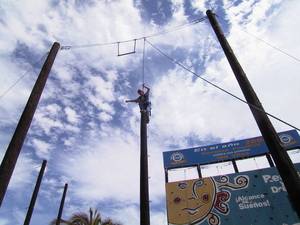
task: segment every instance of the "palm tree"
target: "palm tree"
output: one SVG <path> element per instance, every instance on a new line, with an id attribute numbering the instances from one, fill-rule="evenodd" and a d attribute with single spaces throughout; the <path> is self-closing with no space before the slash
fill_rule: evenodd
<path id="1" fill-rule="evenodd" d="M 89 210 L 89 214 L 83 213 L 77 213 L 73 214 L 69 220 L 65 220 L 61 219 L 60 224 L 63 225 L 122 225 L 119 223 L 113 222 L 110 218 L 103 221 L 99 213 L 98 213 L 96 209 L 95 211 L 90 208 Z M 56 225 L 56 221 L 58 220 L 54 219 L 50 224 L 52 225 Z"/>

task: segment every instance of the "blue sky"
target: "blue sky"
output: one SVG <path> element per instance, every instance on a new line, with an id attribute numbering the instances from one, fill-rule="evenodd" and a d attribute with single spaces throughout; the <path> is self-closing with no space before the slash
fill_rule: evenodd
<path id="1" fill-rule="evenodd" d="M 104 217 L 111 217 L 126 224 L 139 225 L 139 110 L 137 105 L 124 103 L 125 99 L 136 98 L 136 90 L 142 85 L 142 63 L 143 41 L 138 40 L 135 54 L 117 57 L 117 45 L 86 48 L 74 48 L 59 51 L 51 73 L 20 156 L 0 212 L 0 225 L 22 224 L 38 172 L 43 159 L 49 160 L 32 220 L 31 225 L 46 224 L 56 217 L 64 182 L 70 183 L 64 213 L 65 218 L 77 211 L 87 211 L 89 207 L 98 208 Z M 75 1 L 47 1 L 30 0 L 26 1 L 1 1 L 0 6 L 0 96 L 26 71 L 30 71 L 19 83 L 0 99 L 0 157 L 2 158 L 42 63 L 41 59 L 49 50 L 54 41 L 73 46 L 127 40 L 166 30 L 204 16 L 206 9 L 213 8 L 217 14 L 228 39 L 267 111 L 280 117 L 299 127 L 299 108 L 300 92 L 299 63 L 249 36 L 245 31 L 262 38 L 299 58 L 300 47 L 296 44 L 300 37 L 298 16 L 300 9 L 300 2 L 296 0 L 257 0 L 239 1 L 221 0 L 207 1 L 191 0 L 143 1 L 139 0 Z M 166 219 L 162 151 L 216 143 L 260 135 L 248 107 L 203 82 L 169 61 L 146 43 L 145 68 L 145 83 L 151 87 L 152 115 L 149 127 L 149 164 L 151 211 L 152 224 L 166 224 Z M 180 30 L 147 39 L 153 44 L 200 75 L 237 95 L 242 96 L 234 77 L 210 27 L 207 20 Z M 132 42 L 119 46 L 124 52 L 132 50 Z M 275 128 L 279 131 L 288 130 L 286 126 L 274 121 Z"/>

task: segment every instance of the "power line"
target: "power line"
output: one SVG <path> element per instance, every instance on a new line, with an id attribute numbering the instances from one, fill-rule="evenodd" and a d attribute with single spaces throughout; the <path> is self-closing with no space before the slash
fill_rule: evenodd
<path id="1" fill-rule="evenodd" d="M 202 22 L 206 19 L 206 16 L 198 19 L 193 20 L 193 21 L 176 26 L 173 27 L 167 30 L 164 30 L 159 32 L 136 38 L 122 41 L 118 41 L 102 43 L 98 43 L 82 45 L 69 45 L 61 46 L 61 50 L 66 50 L 82 48 L 98 47 L 110 45 L 114 45 L 122 43 L 124 43 L 141 40 L 143 39 L 150 38 L 167 34 L 168 33 L 177 31 L 185 28 L 192 25 Z"/>
<path id="2" fill-rule="evenodd" d="M 283 50 L 276 46 L 255 35 L 250 33 L 247 31 L 243 29 L 240 29 L 241 31 L 254 38 L 268 46 L 291 58 L 298 62 L 299 63 L 300 63 L 300 59 L 297 57 L 291 54 L 284 50 Z"/>
<path id="3" fill-rule="evenodd" d="M 33 68 L 35 66 L 41 62 L 48 54 L 50 52 L 45 53 L 38 61 L 36 61 L 33 65 L 33 66 L 26 70 L 17 80 L 2 93 L 0 95 L 0 100 L 14 88 L 27 74 L 28 76 L 28 74 Z"/>
<path id="4" fill-rule="evenodd" d="M 177 61 L 152 44 L 152 43 L 147 40 L 145 41 L 150 44 L 153 48 L 172 62 L 177 65 L 189 72 L 195 76 L 201 79 L 207 83 L 220 90 L 231 96 L 236 99 L 246 104 L 250 107 L 261 112 L 262 112 L 276 120 L 297 130 L 300 131 L 300 129 L 293 125 L 269 113 L 254 105 L 235 95 L 221 87 L 213 83 L 199 75 L 181 63 Z"/>
<path id="5" fill-rule="evenodd" d="M 289 57 L 293 59 L 299 63 L 300 63 L 300 59 L 295 56 L 294 56 L 286 51 L 283 50 L 278 47 L 274 46 L 276 45 L 271 44 L 268 42 L 259 37 L 256 37 L 258 36 L 252 34 L 245 30 L 241 29 L 241 31 L 249 35 L 270 47 Z"/>
<path id="6" fill-rule="evenodd" d="M 145 75 L 145 46 L 146 38 L 144 38 L 143 47 L 143 54 L 142 69 L 142 78 L 143 86 L 145 83 L 145 77 L 144 79 Z"/>
<path id="7" fill-rule="evenodd" d="M 201 22 L 205 21 L 206 17 L 207 16 L 203 17 L 198 19 L 196 19 L 192 21 L 191 22 L 176 26 L 169 30 L 159 32 L 151 35 L 145 36 L 145 38 L 151 38 L 157 36 L 163 35 L 168 33 L 177 31 L 182 29 L 188 26 L 196 24 L 200 22 Z"/>

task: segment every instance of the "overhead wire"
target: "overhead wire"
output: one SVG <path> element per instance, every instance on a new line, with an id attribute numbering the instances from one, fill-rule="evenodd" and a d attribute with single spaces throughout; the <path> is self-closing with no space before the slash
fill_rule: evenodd
<path id="1" fill-rule="evenodd" d="M 207 83 L 220 90 L 242 102 L 259 111 L 262 112 L 276 120 L 289 126 L 299 131 L 300 129 L 293 125 L 271 114 L 252 104 L 226 90 L 204 78 L 200 76 L 189 68 L 171 57 L 163 52 L 146 39 L 151 38 L 157 36 L 162 35 L 180 30 L 188 26 L 196 24 L 204 21 L 207 17 L 205 16 L 187 23 L 182 24 L 175 27 L 171 29 L 159 32 L 145 36 L 127 40 L 103 43 L 98 43 L 82 45 L 69 45 L 61 46 L 60 50 L 66 50 L 80 48 L 98 47 L 101 46 L 111 45 L 129 42 L 140 40 L 144 40 L 143 57 L 143 69 L 142 73 L 143 85 L 144 83 L 144 67 L 145 67 L 144 63 L 145 59 L 144 60 L 145 54 L 145 42 L 149 43 L 154 49 L 174 63 L 178 65 L 195 76 L 201 79 Z M 266 44 L 276 50 L 279 51 L 287 56 L 292 58 L 300 63 L 300 59 L 290 54 L 271 44 L 258 37 L 247 32 L 248 31 L 242 31 L 252 36 Z M 29 71 L 26 71 L 20 78 L 5 91 L 0 95 L 0 99 L 8 93 L 18 82 L 24 78 Z"/>
<path id="2" fill-rule="evenodd" d="M 17 80 L 4 91 L 0 94 L 0 100 L 12 90 L 23 78 L 28 75 L 28 73 L 34 69 L 33 67 L 40 63 L 49 53 L 50 52 L 48 52 L 44 54 L 39 60 L 32 64 L 34 65 L 32 66 L 23 73 Z"/>
<path id="3" fill-rule="evenodd" d="M 291 58 L 299 63 L 300 63 L 300 59 L 295 56 L 294 56 L 286 51 L 281 49 L 278 47 L 272 44 L 271 44 L 263 39 L 257 36 L 252 34 L 245 30 L 241 29 L 241 31 L 254 38 L 270 47 Z"/>
<path id="4" fill-rule="evenodd" d="M 150 38 L 162 35 L 180 30 L 192 25 L 205 21 L 207 17 L 206 16 L 198 19 L 196 19 L 187 23 L 182 24 L 166 30 L 140 37 L 126 40 L 122 41 L 117 41 L 102 43 L 97 43 L 81 45 L 65 45 L 61 46 L 60 50 L 66 50 L 83 48 L 98 47 L 112 45 L 116 45 L 118 44 L 131 42 L 141 40 L 146 38 Z M 300 59 L 284 50 L 283 50 L 276 46 L 272 44 L 257 36 L 252 34 L 242 29 L 240 30 L 270 47 L 291 58 L 299 63 L 300 63 Z"/>
<path id="5" fill-rule="evenodd" d="M 232 93 L 221 87 L 206 79 L 199 75 L 195 72 L 188 68 L 188 67 L 177 61 L 170 56 L 165 53 L 157 47 L 147 40 L 146 41 L 147 43 L 162 55 L 164 56 L 172 62 L 177 65 L 204 81 L 214 87 L 229 95 L 238 100 L 246 104 L 250 107 L 267 115 L 280 122 L 297 130 L 300 132 L 300 129 L 297 127 L 281 119 L 274 115 L 269 113 L 258 107 L 252 104 Z"/>
<path id="6" fill-rule="evenodd" d="M 102 43 L 97 43 L 82 45 L 67 45 L 61 46 L 60 50 L 66 50 L 83 48 L 98 47 L 104 46 L 113 45 L 135 41 L 142 40 L 148 38 L 150 38 L 162 35 L 180 30 L 192 25 L 199 23 L 204 21 L 207 17 L 206 16 L 190 21 L 191 22 L 180 24 L 182 25 L 175 26 L 167 30 L 165 30 L 155 33 L 144 36 L 139 37 L 122 41 L 118 41 Z"/>
<path id="7" fill-rule="evenodd" d="M 240 29 L 241 31 L 250 36 L 254 38 L 268 46 L 277 51 L 278 51 L 283 54 L 291 58 L 299 63 L 300 63 L 300 58 L 297 57 L 289 53 L 285 50 L 282 49 L 259 37 L 255 35 L 250 33 L 251 32 L 244 30 L 246 29 Z M 219 17 L 217 14 L 215 15 Z"/>
<path id="8" fill-rule="evenodd" d="M 144 86 L 145 82 L 145 46 L 146 38 L 144 38 L 143 47 L 143 54 L 142 58 L 143 56 L 142 63 L 142 81 Z"/>
<path id="9" fill-rule="evenodd" d="M 177 31 L 185 28 L 186 27 L 190 26 L 191 25 L 197 24 L 197 23 L 205 21 L 206 17 L 207 18 L 206 16 L 198 19 L 196 19 L 188 23 L 185 23 L 181 25 L 176 26 L 169 30 L 162 31 L 157 33 L 155 33 L 151 35 L 145 36 L 145 38 L 151 38 L 157 36 L 163 35 L 168 33 Z"/>

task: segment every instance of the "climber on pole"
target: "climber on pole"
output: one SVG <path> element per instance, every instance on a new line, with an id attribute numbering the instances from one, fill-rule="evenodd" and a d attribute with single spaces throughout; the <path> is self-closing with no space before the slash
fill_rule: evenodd
<path id="1" fill-rule="evenodd" d="M 145 87 L 146 91 L 145 93 L 144 91 L 140 89 L 139 88 L 137 92 L 139 95 L 140 96 L 135 99 L 131 100 L 127 100 L 124 102 L 131 102 L 138 103 L 140 108 L 141 112 L 145 112 L 147 115 L 147 124 L 149 121 L 149 116 L 151 115 L 150 110 L 150 104 L 151 104 L 149 100 L 149 96 L 150 88 L 146 86 L 143 83 L 143 90 Z"/>
<path id="2" fill-rule="evenodd" d="M 137 92 L 139 96 L 135 99 L 131 100 L 127 100 L 124 102 L 133 102 L 139 104 L 141 117 L 140 124 L 140 225 L 150 225 L 150 216 L 149 191 L 149 187 L 148 178 L 149 180 L 148 171 L 148 163 L 147 130 L 147 125 L 149 122 L 150 110 L 150 106 L 149 96 L 150 88 L 143 84 L 143 88 L 138 90 Z"/>

